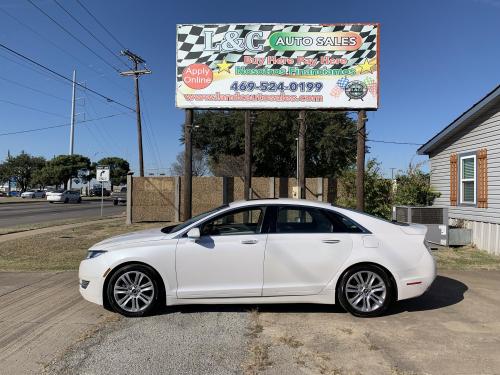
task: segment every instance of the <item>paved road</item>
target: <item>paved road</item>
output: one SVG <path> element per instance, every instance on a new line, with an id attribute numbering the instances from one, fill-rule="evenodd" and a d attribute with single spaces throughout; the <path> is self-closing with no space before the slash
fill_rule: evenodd
<path id="1" fill-rule="evenodd" d="M 244 373 L 280 374 L 437 374 L 459 374 L 464 375 L 499 374 L 500 365 L 500 316 L 497 309 L 500 304 L 500 271 L 447 271 L 442 272 L 428 292 L 420 298 L 399 303 L 385 316 L 372 319 L 355 318 L 336 307 L 312 305 L 260 305 L 258 314 L 248 312 L 250 306 L 194 306 L 165 309 L 163 314 L 141 319 L 125 319 L 101 331 L 94 337 L 78 344 L 47 371 L 54 374 L 236 374 Z"/>
<path id="2" fill-rule="evenodd" d="M 20 225 L 39 223 L 43 223 L 49 221 L 84 218 L 96 218 L 100 216 L 100 201 L 84 201 L 79 204 L 69 204 L 55 203 L 51 204 L 45 201 L 34 203 L 22 203 L 0 204 L 0 227 L 10 227 Z M 113 206 L 111 201 L 104 201 L 104 205 L 103 216 L 119 215 L 125 212 L 125 205 Z"/>

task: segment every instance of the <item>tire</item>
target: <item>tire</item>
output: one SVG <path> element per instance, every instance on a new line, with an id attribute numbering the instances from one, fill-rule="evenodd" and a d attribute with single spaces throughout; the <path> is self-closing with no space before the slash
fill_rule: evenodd
<path id="1" fill-rule="evenodd" d="M 118 201 L 117 200 L 113 200 L 113 205 L 116 206 L 118 205 Z"/>
<path id="2" fill-rule="evenodd" d="M 82 201 L 81 196 L 79 199 L 78 197 L 77 203 L 81 203 Z"/>
<path id="3" fill-rule="evenodd" d="M 348 269 L 342 276 L 337 288 L 337 299 L 343 308 L 353 315 L 359 317 L 374 317 L 383 314 L 388 308 L 394 299 L 395 293 L 394 287 L 386 271 L 379 266 L 368 264 L 361 264 Z"/>
<path id="4" fill-rule="evenodd" d="M 145 265 L 135 264 L 131 264 L 120 268 L 112 274 L 107 285 L 106 293 L 107 301 L 110 307 L 116 312 L 127 317 L 140 317 L 148 315 L 158 307 L 162 294 L 157 274 L 152 268 Z"/>
<path id="5" fill-rule="evenodd" d="M 69 200 L 67 197 L 64 201 L 64 203 L 68 203 L 69 201 Z"/>

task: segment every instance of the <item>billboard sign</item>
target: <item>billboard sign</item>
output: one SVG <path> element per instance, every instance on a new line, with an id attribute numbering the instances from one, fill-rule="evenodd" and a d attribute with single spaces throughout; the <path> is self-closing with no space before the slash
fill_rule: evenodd
<path id="1" fill-rule="evenodd" d="M 379 79 L 378 24 L 305 25 L 301 24 L 237 24 L 197 25 L 177 25 L 177 55 L 176 106 L 180 108 L 247 108 L 264 109 L 268 108 L 325 109 L 374 109 L 378 107 Z"/>

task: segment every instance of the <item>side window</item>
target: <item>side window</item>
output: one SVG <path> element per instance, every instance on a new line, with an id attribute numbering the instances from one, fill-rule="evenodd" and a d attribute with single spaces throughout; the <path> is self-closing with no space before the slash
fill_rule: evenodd
<path id="1" fill-rule="evenodd" d="M 324 213 L 330 220 L 332 224 L 332 233 L 363 233 L 363 229 L 359 227 L 356 223 L 344 216 L 331 211 L 326 211 L 325 209 Z"/>
<path id="2" fill-rule="evenodd" d="M 332 224 L 328 218 L 318 209 L 303 207 L 283 206 L 278 208 L 276 227 L 276 233 L 332 233 Z"/>
<path id="3" fill-rule="evenodd" d="M 200 229 L 202 236 L 226 236 L 231 235 L 254 234 L 260 233 L 264 214 L 264 210 L 260 207 L 251 207 L 232 211 L 231 211 L 222 215 L 203 224 Z"/>

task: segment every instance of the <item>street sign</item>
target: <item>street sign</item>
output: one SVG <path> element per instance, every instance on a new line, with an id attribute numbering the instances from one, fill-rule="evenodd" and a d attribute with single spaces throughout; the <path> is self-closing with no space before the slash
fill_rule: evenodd
<path id="1" fill-rule="evenodd" d="M 108 166 L 97 166 L 96 173 L 96 177 L 97 181 L 102 182 L 109 182 L 110 180 L 110 167 Z"/>
<path id="2" fill-rule="evenodd" d="M 377 109 L 379 90 L 379 52 L 378 48 L 379 24 L 369 24 L 353 23 L 347 24 L 185 24 L 177 26 L 176 106 L 180 108 L 230 108 L 251 109 L 284 108 L 307 109 Z"/>

